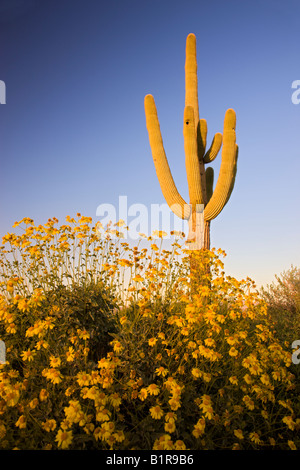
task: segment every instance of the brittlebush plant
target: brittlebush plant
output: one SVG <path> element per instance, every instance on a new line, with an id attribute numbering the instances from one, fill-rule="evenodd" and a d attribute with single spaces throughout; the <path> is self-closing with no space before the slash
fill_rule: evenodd
<path id="1" fill-rule="evenodd" d="M 6 363 L 0 366 L 0 449 L 153 449 L 157 450 L 208 449 L 296 449 L 299 445 L 300 418 L 297 414 L 294 375 L 290 372 L 291 353 L 279 342 L 274 325 L 268 314 L 267 306 L 250 279 L 240 281 L 225 275 L 221 250 L 201 251 L 197 263 L 206 279 L 199 279 L 198 289 L 191 289 L 189 253 L 185 251 L 182 235 L 175 233 L 170 249 L 163 249 L 163 232 L 157 232 L 156 238 L 142 236 L 137 246 L 132 247 L 122 238 L 128 227 L 120 229 L 121 223 L 102 231 L 87 217 L 78 214 L 77 220 L 67 217 L 67 225 L 58 226 L 58 219 L 52 219 L 42 226 L 27 218 L 14 226 L 24 229 L 22 234 L 7 234 L 3 239 L 1 254 L 0 338 L 6 344 Z"/>

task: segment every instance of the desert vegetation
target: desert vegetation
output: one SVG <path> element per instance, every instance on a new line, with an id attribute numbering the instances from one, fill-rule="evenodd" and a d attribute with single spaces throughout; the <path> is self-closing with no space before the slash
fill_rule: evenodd
<path id="1" fill-rule="evenodd" d="M 54 218 L 42 225 L 36 225 L 32 219 L 26 218 L 14 225 L 15 231 L 4 236 L 1 248 L 0 338 L 6 344 L 6 362 L 0 366 L 0 449 L 143 449 L 171 450 L 194 449 L 299 449 L 300 408 L 297 370 L 300 366 L 292 363 L 291 341 L 298 330 L 291 332 L 299 318 L 299 271 L 293 270 L 289 273 L 288 295 L 285 287 L 279 304 L 275 287 L 263 295 L 249 278 L 238 280 L 225 274 L 223 260 L 225 253 L 216 249 L 196 251 L 197 267 L 202 267 L 197 289 L 191 289 L 191 281 L 195 282 L 196 274 L 191 272 L 190 254 L 186 248 L 184 234 L 171 232 L 171 247 L 165 248 L 167 233 L 157 232 L 151 236 L 142 235 L 134 247 L 126 239 L 127 228 L 122 223 L 102 228 L 90 218 L 77 214 L 76 218 L 67 217 L 64 225 Z"/>

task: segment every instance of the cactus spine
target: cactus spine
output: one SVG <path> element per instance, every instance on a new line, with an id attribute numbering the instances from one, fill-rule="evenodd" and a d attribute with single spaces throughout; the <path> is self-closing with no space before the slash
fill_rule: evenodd
<path id="1" fill-rule="evenodd" d="M 189 34 L 186 41 L 185 82 L 185 104 L 183 129 L 186 171 L 189 191 L 189 204 L 182 198 L 177 189 L 173 179 L 165 152 L 154 98 L 151 94 L 146 95 L 144 102 L 145 108 L 146 122 L 152 154 L 158 178 L 162 192 L 171 210 L 178 216 L 189 221 L 189 234 L 188 238 L 189 248 L 193 250 L 202 248 L 210 249 L 210 223 L 222 210 L 229 199 L 234 185 L 237 165 L 238 149 L 235 130 L 236 124 L 236 117 L 234 109 L 228 109 L 225 114 L 223 134 L 216 133 L 209 149 L 206 151 L 207 124 L 205 119 L 199 119 L 198 91 L 196 49 L 196 38 L 194 34 Z M 214 191 L 213 186 L 214 173 L 212 167 L 205 168 L 205 164 L 212 162 L 216 157 L 222 146 L 222 160 L 218 179 Z M 199 232 L 204 223 L 204 229 L 200 234 Z"/>

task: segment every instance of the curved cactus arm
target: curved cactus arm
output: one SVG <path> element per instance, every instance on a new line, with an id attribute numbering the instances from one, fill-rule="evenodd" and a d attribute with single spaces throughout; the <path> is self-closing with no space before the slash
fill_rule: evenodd
<path id="1" fill-rule="evenodd" d="M 211 198 L 213 193 L 214 172 L 214 171 L 212 167 L 208 167 L 205 172 L 206 180 L 206 185 L 207 199 L 208 203 Z"/>
<path id="2" fill-rule="evenodd" d="M 183 133 L 184 137 L 185 161 L 186 166 L 187 178 L 189 190 L 190 202 L 193 210 L 196 210 L 196 204 L 204 204 L 201 183 L 200 165 L 199 163 L 197 149 L 197 142 L 195 130 L 194 111 L 192 106 L 186 106 L 184 112 L 184 118 Z"/>
<path id="3" fill-rule="evenodd" d="M 212 143 L 210 147 L 206 153 L 203 158 L 204 163 L 209 163 L 213 161 L 217 156 L 220 149 L 222 145 L 222 134 L 220 133 L 216 133 L 213 139 Z"/>
<path id="4" fill-rule="evenodd" d="M 150 145 L 152 152 L 153 159 L 157 175 L 161 189 L 167 203 L 174 214 L 183 219 L 189 219 L 191 208 L 180 195 L 177 189 L 172 176 L 166 156 L 163 144 L 155 102 L 152 95 L 146 95 L 144 101 L 146 120 L 146 125 L 148 132 Z"/>
<path id="5" fill-rule="evenodd" d="M 204 211 L 204 219 L 207 221 L 214 219 L 222 210 L 228 200 L 229 195 L 232 187 L 232 181 L 234 180 L 236 155 L 236 135 L 235 131 L 236 123 L 236 117 L 234 109 L 228 109 L 225 114 L 223 136 L 223 142 L 222 157 L 219 176 L 216 185 L 214 192 L 210 200 L 207 204 Z"/>
<path id="6" fill-rule="evenodd" d="M 236 149 L 235 160 L 233 173 L 233 177 L 231 185 L 226 202 L 226 205 L 230 197 L 233 190 L 235 184 L 235 180 L 237 171 L 237 166 L 238 154 L 239 148 L 237 144 L 236 145 Z"/>

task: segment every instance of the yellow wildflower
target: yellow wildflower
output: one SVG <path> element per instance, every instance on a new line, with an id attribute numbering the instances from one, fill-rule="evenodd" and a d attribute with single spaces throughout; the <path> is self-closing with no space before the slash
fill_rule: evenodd
<path id="1" fill-rule="evenodd" d="M 60 429 L 57 434 L 55 439 L 58 443 L 58 447 L 60 447 L 63 449 L 67 449 L 70 445 L 72 441 L 73 437 L 72 431 L 69 431 Z"/>
<path id="2" fill-rule="evenodd" d="M 296 447 L 294 442 L 290 440 L 288 440 L 288 444 L 291 450 L 297 450 L 297 447 Z"/>
<path id="3" fill-rule="evenodd" d="M 80 387 L 85 386 L 86 386 L 90 384 L 90 378 L 89 374 L 86 373 L 82 371 L 83 372 L 79 372 L 76 377 L 77 377 L 77 381 Z"/>
<path id="4" fill-rule="evenodd" d="M 182 440 L 176 440 L 174 444 L 174 448 L 177 450 L 185 450 L 186 448 L 186 446 Z"/>
<path id="5" fill-rule="evenodd" d="M 192 434 L 197 438 L 201 437 L 204 433 L 205 429 L 205 420 L 204 418 L 200 418 L 194 427 Z"/>
<path id="6" fill-rule="evenodd" d="M 132 279 L 132 280 L 136 282 L 141 282 L 145 279 L 143 277 L 138 274 Z"/>
<path id="7" fill-rule="evenodd" d="M 146 388 L 142 388 L 139 393 L 139 395 L 138 395 L 141 400 L 143 401 L 147 398 L 148 394 L 147 390 Z"/>
<path id="8" fill-rule="evenodd" d="M 114 344 L 113 348 L 116 353 L 118 353 L 123 350 L 121 343 L 119 341 L 115 341 Z"/>
<path id="9" fill-rule="evenodd" d="M 197 378 L 201 377 L 202 373 L 198 368 L 193 368 L 192 371 L 192 375 L 196 378 Z"/>
<path id="10" fill-rule="evenodd" d="M 275 446 L 276 444 L 276 440 L 275 442 L 274 438 L 269 438 L 270 445 Z"/>
<path id="11" fill-rule="evenodd" d="M 249 374 L 245 374 L 244 379 L 247 384 L 251 384 L 252 383 L 252 379 L 250 375 Z"/>
<path id="12" fill-rule="evenodd" d="M 281 376 L 279 372 L 277 371 L 273 371 L 272 374 L 274 380 L 278 380 L 278 382 L 281 378 Z"/>
<path id="13" fill-rule="evenodd" d="M 121 442 L 125 440 L 125 436 L 123 431 L 116 431 L 113 435 L 114 439 L 118 442 Z"/>
<path id="14" fill-rule="evenodd" d="M 7 406 L 12 407 L 13 407 L 17 404 L 19 400 L 20 394 L 19 390 L 17 390 L 11 389 L 8 393 L 7 391 L 5 398 Z"/>
<path id="15" fill-rule="evenodd" d="M 29 300 L 25 298 L 21 298 L 18 302 L 18 309 L 22 311 L 23 312 L 24 312 L 28 311 L 30 307 L 29 302 Z"/>
<path id="16" fill-rule="evenodd" d="M 159 391 L 159 387 L 155 384 L 150 384 L 147 388 L 148 393 L 151 395 L 158 395 L 160 390 Z"/>
<path id="17" fill-rule="evenodd" d="M 113 431 L 114 431 L 115 427 L 114 423 L 109 421 L 105 421 L 101 426 L 101 439 L 103 440 L 107 440 L 110 436 Z"/>
<path id="18" fill-rule="evenodd" d="M 13 280 L 12 282 L 11 280 L 7 282 L 7 291 L 11 293 L 14 291 L 14 285 Z"/>
<path id="19" fill-rule="evenodd" d="M 229 355 L 233 357 L 236 357 L 238 355 L 238 351 L 235 347 L 231 347 L 231 349 L 229 351 Z"/>
<path id="20" fill-rule="evenodd" d="M 110 395 L 109 399 L 113 406 L 113 407 L 118 408 L 121 403 L 121 399 L 118 393 L 113 393 L 115 394 Z"/>
<path id="21" fill-rule="evenodd" d="M 27 425 L 26 418 L 24 415 L 21 415 L 15 424 L 15 425 L 21 429 L 26 428 L 26 423 Z"/>
<path id="22" fill-rule="evenodd" d="M 160 375 L 164 377 L 168 372 L 168 370 L 167 369 L 163 367 L 160 367 L 155 370 L 155 371 L 158 376 L 160 376 Z"/>
<path id="23" fill-rule="evenodd" d="M 6 332 L 10 334 L 15 334 L 17 330 L 16 331 L 16 327 L 15 323 L 10 323 L 6 328 Z"/>
<path id="24" fill-rule="evenodd" d="M 152 347 L 156 344 L 157 340 L 156 338 L 152 338 L 148 340 L 149 347 L 150 346 Z"/>
<path id="25" fill-rule="evenodd" d="M 260 378 L 261 382 L 266 385 L 270 385 L 270 380 L 268 375 L 267 374 L 263 374 Z"/>
<path id="26" fill-rule="evenodd" d="M 78 400 L 72 400 L 69 402 L 69 406 L 64 408 L 65 415 L 67 419 L 71 422 L 72 422 L 76 423 L 80 421 L 82 412 L 81 406 Z"/>
<path id="27" fill-rule="evenodd" d="M 234 429 L 234 434 L 237 438 L 242 440 L 243 439 L 244 439 L 243 433 L 241 429 L 236 429 L 235 431 Z"/>
<path id="28" fill-rule="evenodd" d="M 52 369 L 45 369 L 42 371 L 42 375 L 52 382 L 53 384 L 57 384 L 61 382 L 62 378 L 61 377 L 60 371 L 54 368 L 50 368 Z"/>
<path id="29" fill-rule="evenodd" d="M 46 389 L 41 389 L 39 396 L 40 401 L 44 401 L 48 399 L 47 398 L 49 397 L 49 395 Z"/>
<path id="30" fill-rule="evenodd" d="M 45 341 L 42 340 L 38 342 L 37 343 L 35 347 L 35 349 L 39 350 L 43 347 L 45 349 L 47 349 L 49 347 L 49 343 L 48 343 Z"/>
<path id="31" fill-rule="evenodd" d="M 199 406 L 202 410 L 205 415 L 206 418 L 211 419 L 213 418 L 213 410 L 211 400 L 209 396 L 207 395 L 203 395 L 201 399 L 201 402 Z"/>
<path id="32" fill-rule="evenodd" d="M 161 418 L 163 415 L 163 411 L 159 405 L 158 405 L 150 408 L 150 413 L 152 418 L 155 419 L 161 419 Z"/>
<path id="33" fill-rule="evenodd" d="M 126 316 L 122 316 L 120 319 L 121 326 L 122 325 L 124 325 L 127 321 L 127 317 Z"/>
<path id="34" fill-rule="evenodd" d="M 174 422 L 169 422 L 171 421 L 167 422 L 166 422 L 164 426 L 165 431 L 171 433 L 175 431 L 176 427 Z"/>
<path id="35" fill-rule="evenodd" d="M 151 244 L 151 248 L 155 251 L 158 251 L 159 249 L 156 244 Z"/>
<path id="36" fill-rule="evenodd" d="M 289 429 L 294 430 L 295 426 L 296 423 L 293 420 L 292 416 L 287 416 L 283 418 L 282 421 L 287 425 Z"/>
<path id="37" fill-rule="evenodd" d="M 248 409 L 253 410 L 255 408 L 254 403 L 247 394 L 246 396 L 243 397 L 243 401 L 247 407 Z"/>
<path id="38" fill-rule="evenodd" d="M 249 434 L 249 436 L 252 442 L 257 443 L 255 444 L 260 444 L 261 442 L 259 435 L 257 432 L 253 432 Z"/>
<path id="39" fill-rule="evenodd" d="M 232 384 L 237 385 L 238 385 L 238 380 L 236 376 L 233 376 L 229 378 L 229 380 Z"/>
<path id="40" fill-rule="evenodd" d="M 54 367 L 59 367 L 61 363 L 61 359 L 59 357 L 51 356 L 50 357 L 50 363 L 51 367 L 56 368 Z"/>
<path id="41" fill-rule="evenodd" d="M 98 360 L 98 368 L 105 368 L 105 369 L 109 368 L 110 363 L 106 358 L 102 358 L 99 362 Z"/>
<path id="42" fill-rule="evenodd" d="M 28 362 L 33 361 L 35 353 L 35 351 L 31 351 L 29 348 L 27 351 L 23 351 L 21 355 L 22 359 L 25 361 L 29 360 L 28 361 Z"/>
<path id="43" fill-rule="evenodd" d="M 179 397 L 175 396 L 171 398 L 168 402 L 172 410 L 175 411 L 181 406 L 180 403 Z"/>
<path id="44" fill-rule="evenodd" d="M 96 415 L 96 419 L 97 421 L 102 422 L 109 421 L 109 420 L 111 416 L 111 412 L 108 410 L 103 407 L 105 406 L 101 406 L 99 410 L 97 411 Z"/>
<path id="45" fill-rule="evenodd" d="M 89 339 L 90 338 L 90 334 L 85 330 L 77 329 L 77 333 L 79 338 L 85 340 Z"/>
<path id="46" fill-rule="evenodd" d="M 226 338 L 227 343 L 232 346 L 233 345 L 237 342 L 236 338 L 232 337 L 234 336 L 229 336 L 231 337 Z"/>
<path id="47" fill-rule="evenodd" d="M 176 414 L 175 414 L 172 412 L 167 412 L 165 418 L 166 422 L 175 422 L 175 421 L 177 418 Z"/>
<path id="48" fill-rule="evenodd" d="M 29 402 L 29 406 L 32 410 L 33 409 L 37 406 L 39 402 L 38 398 L 35 398 Z"/>
<path id="49" fill-rule="evenodd" d="M 167 434 L 163 435 L 158 439 L 155 442 L 153 448 L 155 450 L 169 450 L 173 449 L 173 441 L 171 440 L 171 436 Z"/>
<path id="50" fill-rule="evenodd" d="M 167 236 L 167 233 L 165 231 L 159 230 L 161 231 L 156 230 L 152 232 L 152 236 L 155 237 L 162 238 L 166 236 Z"/>
<path id="51" fill-rule="evenodd" d="M 69 347 L 68 351 L 66 353 L 66 358 L 67 362 L 72 362 L 74 360 L 75 356 L 75 351 L 73 347 Z"/>
<path id="52" fill-rule="evenodd" d="M 48 432 L 53 431 L 56 427 L 56 421 L 54 419 L 50 419 L 42 423 L 42 426 L 44 430 Z"/>

